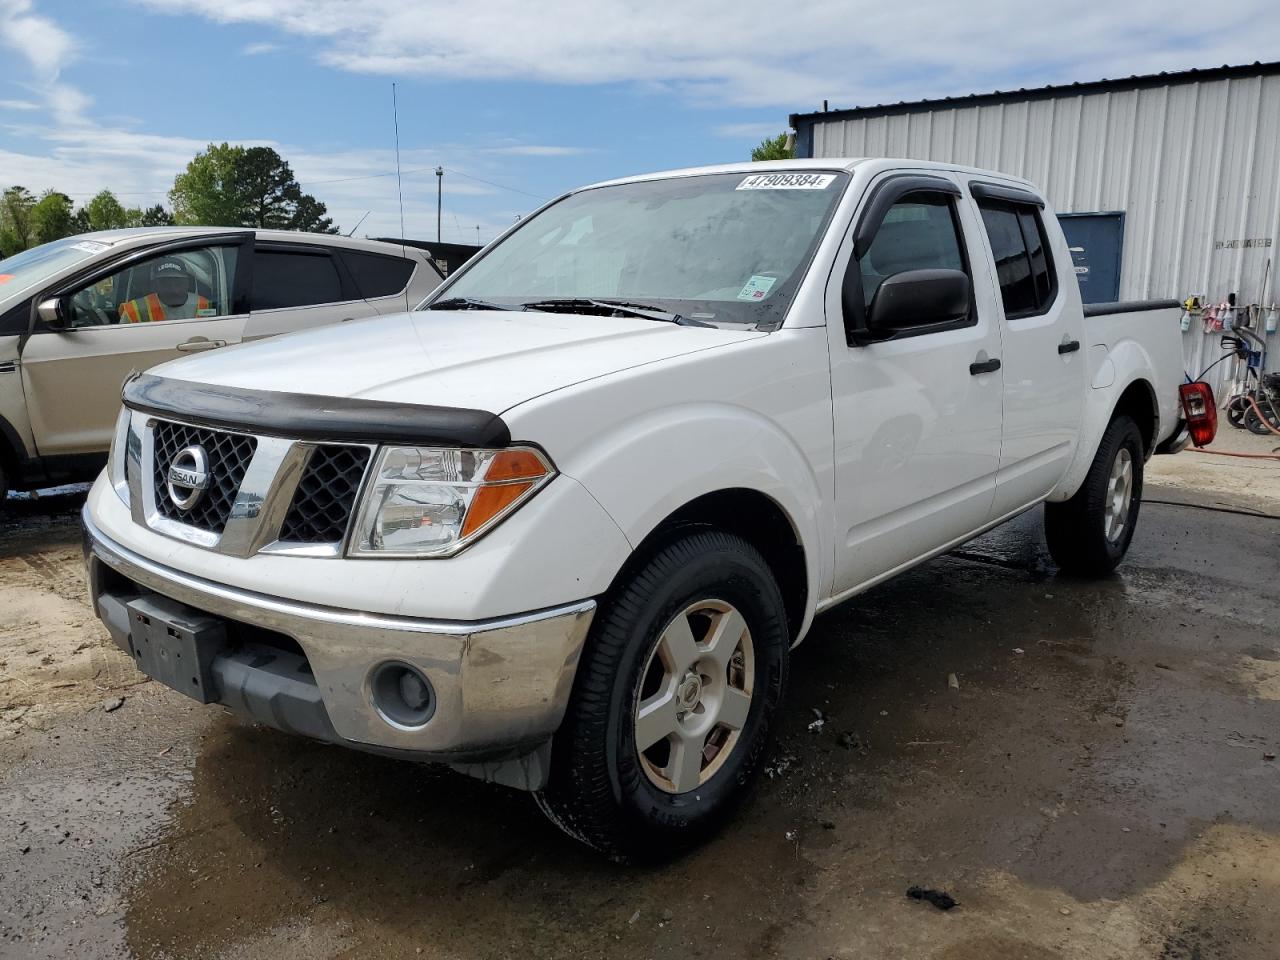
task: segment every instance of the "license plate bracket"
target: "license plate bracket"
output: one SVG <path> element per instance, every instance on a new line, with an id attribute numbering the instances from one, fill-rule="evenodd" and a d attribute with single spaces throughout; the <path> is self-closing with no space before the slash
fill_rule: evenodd
<path id="1" fill-rule="evenodd" d="M 225 624 L 217 618 L 209 616 L 165 597 L 150 596 L 136 599 L 128 604 L 130 649 L 140 670 L 154 679 L 202 703 L 217 702 L 219 695 L 213 676 L 212 663 L 228 646 Z"/>

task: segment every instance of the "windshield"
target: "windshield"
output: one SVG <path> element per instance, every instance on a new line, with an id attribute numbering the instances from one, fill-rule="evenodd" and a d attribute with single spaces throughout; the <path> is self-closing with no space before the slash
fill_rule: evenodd
<path id="1" fill-rule="evenodd" d="M 8 258 L 0 259 L 0 299 L 6 299 L 13 295 L 20 294 L 54 276 L 66 268 L 108 249 L 108 245 L 97 241 L 74 237 L 69 237 L 32 248 Z"/>
<path id="2" fill-rule="evenodd" d="M 548 309 L 547 300 L 613 300 L 649 307 L 701 323 L 779 325 L 848 177 L 844 173 L 817 171 L 697 175 L 592 188 L 568 196 L 535 215 L 438 291 L 427 304 L 462 299 L 506 307 L 532 304 Z"/>

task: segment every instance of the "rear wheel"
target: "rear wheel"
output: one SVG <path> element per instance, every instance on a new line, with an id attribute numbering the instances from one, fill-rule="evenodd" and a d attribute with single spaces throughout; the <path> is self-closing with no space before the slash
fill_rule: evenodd
<path id="1" fill-rule="evenodd" d="M 685 534 L 658 551 L 602 607 L 578 668 L 573 698 L 553 746 L 551 780 L 537 799 L 544 812 L 566 832 L 620 862 L 664 859 L 704 839 L 721 826 L 758 772 L 785 685 L 789 636 L 781 594 L 761 554 L 739 537 L 709 530 Z"/>
<path id="2" fill-rule="evenodd" d="M 1142 437 L 1135 422 L 1127 415 L 1113 420 L 1105 432 L 1085 481 L 1075 495 L 1066 502 L 1045 504 L 1045 533 L 1050 554 L 1064 572 L 1086 577 L 1101 577 L 1110 574 L 1122 560 L 1131 542 L 1138 517 L 1141 500 L 1144 454 Z"/>

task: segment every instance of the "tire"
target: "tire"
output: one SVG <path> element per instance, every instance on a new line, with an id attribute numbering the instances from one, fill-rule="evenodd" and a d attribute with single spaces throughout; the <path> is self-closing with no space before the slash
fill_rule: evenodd
<path id="1" fill-rule="evenodd" d="M 1105 432 L 1084 483 L 1072 498 L 1064 502 L 1045 504 L 1045 533 L 1049 552 L 1062 571 L 1073 575 L 1094 578 L 1105 577 L 1114 571 L 1127 552 L 1138 520 L 1142 491 L 1144 456 L 1143 439 L 1136 424 L 1129 416 L 1119 416 L 1112 421 Z"/>
<path id="2" fill-rule="evenodd" d="M 741 538 L 710 529 L 680 534 L 661 548 L 616 587 L 602 605 L 580 661 L 566 717 L 554 740 L 549 784 L 536 798 L 544 813 L 570 835 L 618 862 L 653 862 L 669 858 L 701 842 L 722 826 L 758 774 L 786 685 L 790 639 L 781 592 L 761 554 Z M 640 750 L 638 736 L 650 743 Z"/>
<path id="3" fill-rule="evenodd" d="M 1268 421 L 1280 430 L 1280 417 L 1273 418 L 1272 414 L 1276 412 L 1274 407 L 1266 397 L 1257 399 L 1258 408 L 1266 418 L 1265 422 L 1251 405 L 1244 414 L 1244 426 L 1255 435 L 1266 436 L 1274 436 L 1273 430 L 1269 428 Z"/>
<path id="4" fill-rule="evenodd" d="M 1246 399 L 1242 397 L 1237 397 L 1230 402 L 1226 409 L 1227 418 L 1230 425 L 1237 429 L 1244 429 L 1246 425 L 1245 421 L 1248 413 L 1251 409 L 1248 405 Z"/>

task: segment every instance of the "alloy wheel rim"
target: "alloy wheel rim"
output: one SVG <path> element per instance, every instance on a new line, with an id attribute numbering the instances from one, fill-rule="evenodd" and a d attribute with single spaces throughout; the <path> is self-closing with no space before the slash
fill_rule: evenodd
<path id="1" fill-rule="evenodd" d="M 641 674 L 633 721 L 639 763 L 652 784 L 667 794 L 686 793 L 707 783 L 721 769 L 738 744 L 752 704 L 755 674 L 754 648 L 751 633 L 741 613 L 729 602 L 709 598 L 689 605 L 662 630 Z"/>
<path id="2" fill-rule="evenodd" d="M 1126 527 L 1131 507 L 1134 478 L 1133 462 L 1131 452 L 1126 448 L 1121 448 L 1113 462 L 1107 486 L 1104 517 L 1105 533 L 1109 542 L 1116 543 L 1121 539 Z"/>

